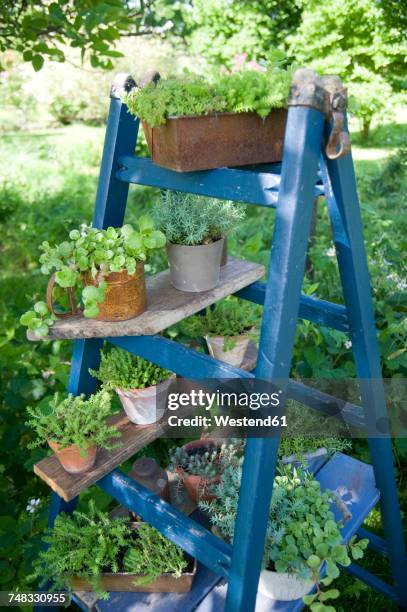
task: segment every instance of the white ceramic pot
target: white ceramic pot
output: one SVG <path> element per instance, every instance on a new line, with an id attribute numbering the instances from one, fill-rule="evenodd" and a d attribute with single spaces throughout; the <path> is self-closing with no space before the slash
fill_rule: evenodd
<path id="1" fill-rule="evenodd" d="M 248 335 L 244 334 L 237 336 L 235 345 L 232 348 L 225 351 L 223 350 L 224 344 L 224 336 L 205 336 L 206 341 L 210 355 L 215 358 L 237 367 L 240 367 L 243 363 L 250 339 Z"/>
<path id="2" fill-rule="evenodd" d="M 312 581 L 305 581 L 290 573 L 282 573 L 266 570 L 262 570 L 260 574 L 258 590 L 264 595 L 275 600 L 286 601 L 291 601 L 299 599 L 309 593 L 313 586 Z"/>
<path id="3" fill-rule="evenodd" d="M 163 417 L 165 410 L 165 397 L 169 387 L 175 378 L 175 374 L 168 379 L 158 384 L 142 389 L 135 389 L 123 390 L 116 387 L 116 391 L 120 399 L 127 416 L 131 422 L 140 425 L 152 424 L 158 421 Z"/>

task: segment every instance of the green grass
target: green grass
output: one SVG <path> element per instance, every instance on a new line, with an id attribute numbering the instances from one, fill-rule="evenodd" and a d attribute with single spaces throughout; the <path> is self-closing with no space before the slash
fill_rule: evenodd
<path id="1" fill-rule="evenodd" d="M 43 455 L 42 451 L 28 451 L 26 445 L 31 435 L 25 426 L 25 405 L 40 401 L 55 390 L 65 388 L 69 370 L 70 342 L 27 343 L 17 319 L 33 300 L 43 299 L 46 283 L 38 268 L 38 246 L 43 240 L 60 241 L 72 227 L 91 221 L 105 129 L 74 125 L 66 128 L 27 133 L 23 131 L 3 135 L 0 146 L 0 220 L 2 227 L 0 282 L 2 332 L 0 336 L 0 363 L 2 370 L 0 435 L 2 442 L 0 485 L 6 498 L 0 509 L 0 529 L 10 534 L 6 540 L 0 532 L 0 545 L 5 565 L 0 563 L 0 574 L 5 588 L 17 583 L 23 586 L 33 557 L 37 554 L 49 491 L 31 472 L 32 464 Z M 406 136 L 406 124 L 389 124 L 373 131 L 368 147 L 362 144 L 358 134 L 353 135 L 355 164 L 359 183 L 368 253 L 375 292 L 375 300 L 383 361 L 387 376 L 406 376 L 407 363 L 403 356 L 391 359 L 397 348 L 404 346 L 406 301 L 397 289 L 397 282 L 388 278 L 394 272 L 403 280 L 405 272 L 401 255 L 406 245 L 407 227 L 403 215 L 401 194 L 407 182 L 398 169 L 393 175 L 388 161 Z M 343 347 L 345 336 L 336 332 L 320 331 L 301 323 L 295 351 L 293 375 L 320 377 L 336 363 L 342 376 L 352 375 L 350 352 Z M 251 207 L 237 235 L 229 242 L 234 253 L 265 263 L 268 259 L 274 212 Z M 332 243 L 325 207 L 320 205 L 316 241 L 312 251 L 313 268 L 306 284 L 318 283 L 317 293 L 329 299 L 340 300 L 336 264 L 325 253 Z M 342 594 L 337 603 L 337 610 L 366 610 L 397 609 L 387 601 L 347 575 L 338 580 Z M 150 207 L 158 191 L 140 187 L 131 187 L 126 221 L 134 222 L 138 215 Z M 42 497 L 43 509 L 32 519 L 24 510 L 31 497 Z M 387 576 L 386 563 L 369 553 L 366 563 L 381 576 Z M 398 445 L 398 475 L 400 483 L 405 482 L 407 453 Z M 375 531 L 380 529 L 377 510 L 366 521 Z M 360 442 L 354 448 L 358 456 L 368 460 L 365 443 Z M 150 272 L 154 272 L 165 264 L 162 257 L 152 261 Z M 102 507 L 109 503 L 106 496 L 98 493 L 98 502 Z M 403 487 L 401 491 L 403 507 L 407 511 L 407 495 Z M 155 450 L 163 460 L 166 449 L 165 444 Z"/>

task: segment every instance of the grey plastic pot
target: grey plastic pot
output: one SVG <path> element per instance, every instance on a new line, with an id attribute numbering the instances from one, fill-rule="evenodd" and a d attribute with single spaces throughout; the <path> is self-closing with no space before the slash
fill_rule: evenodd
<path id="1" fill-rule="evenodd" d="M 224 240 L 223 238 L 206 245 L 189 246 L 185 245 L 167 244 L 167 254 L 169 262 L 171 282 L 176 289 L 187 292 L 198 292 L 210 290 L 216 286 L 219 282 L 220 268 Z"/>
<path id="2" fill-rule="evenodd" d="M 163 417 L 165 410 L 163 401 L 171 384 L 175 378 L 175 374 L 168 379 L 156 385 L 141 389 L 133 389 L 123 390 L 116 387 L 116 391 L 120 399 L 127 416 L 131 422 L 140 425 L 152 424 L 158 421 Z"/>
<path id="3" fill-rule="evenodd" d="M 308 594 L 313 586 L 313 582 L 303 580 L 297 577 L 296 575 L 288 573 L 279 573 L 267 570 L 261 570 L 258 589 L 262 594 L 269 598 L 281 601 L 291 601 L 299 599 Z"/>

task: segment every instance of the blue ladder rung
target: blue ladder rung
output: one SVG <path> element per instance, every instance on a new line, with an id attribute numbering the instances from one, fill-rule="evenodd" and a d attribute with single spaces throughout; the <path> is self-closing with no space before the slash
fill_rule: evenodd
<path id="1" fill-rule="evenodd" d="M 135 156 L 121 156 L 118 161 L 118 170 L 115 177 L 124 182 L 175 190 L 223 199 L 228 199 L 268 207 L 275 207 L 277 203 L 281 164 L 267 164 L 267 170 L 261 164 L 256 171 L 246 169 L 228 168 L 222 168 L 205 171 L 181 173 L 155 165 L 150 158 L 143 158 Z M 321 184 L 317 184 L 315 188 L 315 196 L 323 195 L 323 188 Z"/>

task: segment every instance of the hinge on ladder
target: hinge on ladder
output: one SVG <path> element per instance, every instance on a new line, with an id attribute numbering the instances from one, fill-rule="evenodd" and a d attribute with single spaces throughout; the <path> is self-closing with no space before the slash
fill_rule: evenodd
<path id="1" fill-rule="evenodd" d="M 295 72 L 290 92 L 288 103 L 289 106 L 307 106 L 312 107 L 322 112 L 328 122 L 332 123 L 332 127 L 325 150 L 326 154 L 329 159 L 336 159 L 347 155 L 350 151 L 350 140 L 348 132 L 344 130 L 345 118 L 345 114 L 347 106 L 347 92 L 338 76 L 327 76 L 321 77 L 313 71 L 308 69 L 300 69 Z"/>

